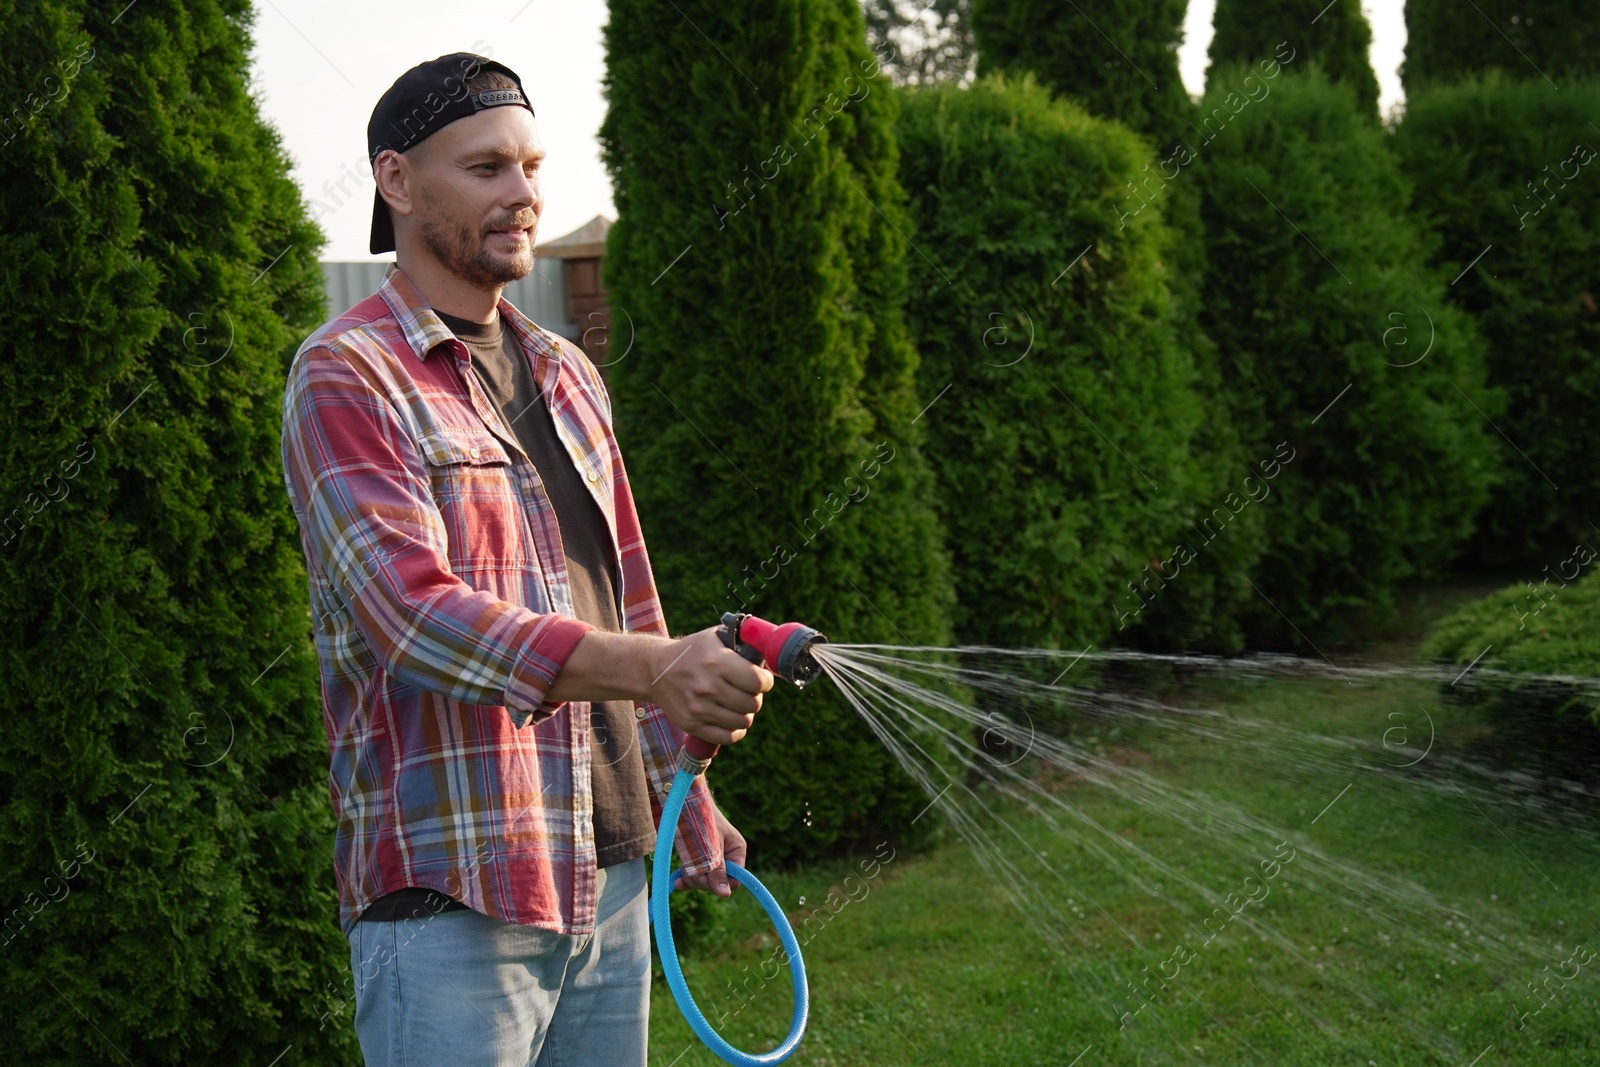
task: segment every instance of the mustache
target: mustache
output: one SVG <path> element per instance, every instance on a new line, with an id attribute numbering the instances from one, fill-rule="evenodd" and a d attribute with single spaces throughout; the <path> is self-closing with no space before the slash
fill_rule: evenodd
<path id="1" fill-rule="evenodd" d="M 485 233 L 500 230 L 519 228 L 531 230 L 536 224 L 537 216 L 530 211 L 491 221 L 485 228 Z"/>

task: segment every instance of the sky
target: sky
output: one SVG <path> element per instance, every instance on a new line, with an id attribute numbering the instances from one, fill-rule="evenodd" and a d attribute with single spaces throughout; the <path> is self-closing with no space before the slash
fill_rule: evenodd
<path id="1" fill-rule="evenodd" d="M 538 235 L 543 242 L 559 237 L 601 213 L 614 218 L 609 179 L 600 157 L 598 130 L 604 117 L 602 28 L 607 15 L 604 0 L 473 0 L 454 6 L 416 0 L 387 0 L 376 18 L 373 5 L 330 3 L 325 0 L 261 0 L 257 3 L 252 81 L 266 119 L 276 127 L 311 210 L 330 239 L 320 258 L 332 260 L 373 260 L 367 249 L 373 187 L 365 150 L 365 125 L 379 96 L 403 71 L 423 60 L 455 51 L 474 51 L 507 64 L 519 74 L 532 101 L 548 156 L 542 169 L 545 206 Z M 1386 116 L 1402 98 L 1397 72 L 1404 48 L 1403 0 L 1364 0 L 1363 8 L 1373 29 L 1372 64 L 1379 80 L 1381 108 Z M 1191 0 L 1179 59 L 1181 76 L 1191 96 L 1202 92 L 1215 0 Z"/>

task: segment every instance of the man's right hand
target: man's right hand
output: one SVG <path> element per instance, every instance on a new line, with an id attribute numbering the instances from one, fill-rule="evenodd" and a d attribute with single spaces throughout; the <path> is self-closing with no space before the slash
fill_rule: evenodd
<path id="1" fill-rule="evenodd" d="M 723 745 L 737 742 L 746 734 L 762 704 L 762 695 L 771 689 L 775 678 L 769 670 L 750 663 L 722 643 L 715 626 L 652 648 L 655 662 L 647 699 L 661 707 L 669 720 L 685 732 L 713 744 Z"/>

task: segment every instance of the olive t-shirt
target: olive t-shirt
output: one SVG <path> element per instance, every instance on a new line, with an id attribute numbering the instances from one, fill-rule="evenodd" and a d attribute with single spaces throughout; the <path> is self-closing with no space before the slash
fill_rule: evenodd
<path id="1" fill-rule="evenodd" d="M 473 369 L 535 467 L 558 519 L 575 616 L 605 631 L 621 632 L 616 555 L 606 520 L 556 432 L 554 421 L 513 332 L 503 329 L 499 315 L 489 325 L 434 312 L 469 349 Z M 591 783 L 597 867 L 603 868 L 645 855 L 653 849 L 655 834 L 648 783 L 638 742 L 632 701 L 608 701 L 591 703 Z M 423 911 L 449 910 L 465 906 L 432 890 L 409 887 L 381 897 L 363 912 L 362 920 L 398 920 Z"/>

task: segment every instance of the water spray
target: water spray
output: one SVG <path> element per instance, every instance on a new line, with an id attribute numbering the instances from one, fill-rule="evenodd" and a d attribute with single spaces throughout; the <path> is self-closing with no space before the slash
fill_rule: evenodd
<path id="1" fill-rule="evenodd" d="M 735 1048 L 717 1033 L 695 1003 L 683 976 L 673 940 L 668 899 L 680 871 L 670 870 L 679 817 L 695 778 L 704 773 L 721 747 L 690 735 L 680 751 L 675 778 L 661 815 L 653 862 L 650 915 L 665 976 L 682 1013 L 698 1037 L 721 1059 L 738 1067 L 759 1067 L 783 1062 L 798 1048 L 809 1018 L 809 991 L 799 945 L 784 911 L 769 891 L 743 867 L 728 860 L 725 865 L 728 877 L 750 890 L 772 921 L 788 960 L 793 990 L 793 1014 L 789 1034 L 773 1051 L 753 1055 Z M 802 689 L 821 673 L 821 666 L 812 654 L 813 645 L 828 640 L 816 630 L 796 622 L 774 624 L 748 614 L 725 612 L 717 633 L 725 645 L 753 664 L 766 666 L 777 676 Z"/>

